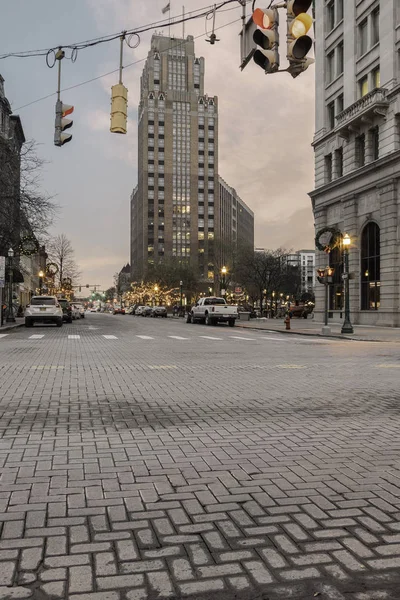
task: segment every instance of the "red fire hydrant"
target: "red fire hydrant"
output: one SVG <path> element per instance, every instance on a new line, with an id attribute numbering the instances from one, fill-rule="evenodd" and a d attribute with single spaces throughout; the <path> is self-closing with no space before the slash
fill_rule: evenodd
<path id="1" fill-rule="evenodd" d="M 284 322 L 286 326 L 286 330 L 290 330 L 291 329 L 290 324 L 291 320 L 289 315 L 287 315 L 284 321 Z"/>

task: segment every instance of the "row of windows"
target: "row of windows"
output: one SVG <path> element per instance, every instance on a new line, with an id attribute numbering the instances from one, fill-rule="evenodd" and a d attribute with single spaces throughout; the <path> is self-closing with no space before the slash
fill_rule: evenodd
<path id="1" fill-rule="evenodd" d="M 331 83 L 333 80 L 343 74 L 344 68 L 344 45 L 342 40 L 331 52 L 327 53 L 326 62 L 327 67 L 326 70 L 326 80 L 327 84 Z"/>
<path id="2" fill-rule="evenodd" d="M 329 32 L 339 23 L 343 20 L 344 0 L 331 0 L 326 6 L 326 12 L 327 16 L 326 20 L 327 26 L 327 32 Z"/>
<path id="3" fill-rule="evenodd" d="M 355 160 L 356 168 L 362 168 L 367 162 L 371 162 L 379 159 L 379 127 L 377 126 L 368 130 L 367 134 L 363 133 L 355 137 L 354 141 L 355 147 Z M 325 156 L 325 182 L 328 183 L 335 179 L 339 178 L 343 176 L 343 148 L 339 148 L 332 153 Z"/>
<path id="4" fill-rule="evenodd" d="M 365 53 L 379 42 L 380 36 L 379 22 L 380 14 L 379 8 L 374 9 L 368 17 L 362 20 L 362 21 L 358 26 L 358 55 L 362 57 Z"/>

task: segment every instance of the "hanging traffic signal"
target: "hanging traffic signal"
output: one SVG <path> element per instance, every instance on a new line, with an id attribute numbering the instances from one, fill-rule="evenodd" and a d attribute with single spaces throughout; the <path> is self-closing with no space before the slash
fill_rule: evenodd
<path id="1" fill-rule="evenodd" d="M 111 115 L 110 132 L 115 133 L 126 134 L 127 130 L 127 101 L 128 89 L 121 83 L 115 85 L 111 87 L 112 92 L 111 101 Z"/>
<path id="2" fill-rule="evenodd" d="M 61 100 L 57 100 L 56 105 L 55 132 L 54 139 L 54 144 L 59 147 L 60 147 L 72 139 L 72 134 L 64 134 L 63 131 L 72 127 L 73 123 L 72 119 L 66 119 L 65 117 L 71 114 L 74 110 L 74 106 L 65 104 L 63 104 Z"/>
<path id="3" fill-rule="evenodd" d="M 313 23 L 312 16 L 307 12 L 310 8 L 312 4 L 312 0 L 290 0 L 287 4 L 287 56 L 289 63 L 288 71 L 294 78 L 306 70 L 309 66 L 315 62 L 313 58 L 307 57 L 308 52 L 312 49 L 313 41 L 311 37 L 307 35 Z"/>
<path id="4" fill-rule="evenodd" d="M 257 8 L 252 15 L 252 20 L 259 28 L 253 33 L 253 40 L 258 46 L 253 55 L 254 62 L 264 70 L 266 74 L 276 72 L 279 68 L 279 35 L 278 31 L 279 23 L 279 14 L 277 9 L 261 9 Z"/>

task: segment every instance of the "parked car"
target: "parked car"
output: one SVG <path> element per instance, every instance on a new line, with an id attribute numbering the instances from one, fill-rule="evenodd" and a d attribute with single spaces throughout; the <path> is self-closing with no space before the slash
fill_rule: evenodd
<path id="1" fill-rule="evenodd" d="M 139 305 L 135 310 L 135 315 L 138 316 L 142 315 L 142 310 L 143 312 L 146 307 L 142 305 Z"/>
<path id="2" fill-rule="evenodd" d="M 71 305 L 72 315 L 72 319 L 75 320 L 80 319 L 81 317 L 80 311 L 77 305 L 73 304 Z"/>
<path id="3" fill-rule="evenodd" d="M 153 308 L 150 306 L 145 306 L 142 311 L 141 316 L 146 317 L 151 315 L 152 313 Z"/>
<path id="4" fill-rule="evenodd" d="M 70 303 L 67 299 L 63 298 L 62 298 L 58 300 L 58 301 L 62 309 L 63 315 L 63 319 L 65 322 L 72 323 L 73 318 L 72 315 L 72 308 Z"/>
<path id="5" fill-rule="evenodd" d="M 55 296 L 33 296 L 25 309 L 25 327 L 32 327 L 36 323 L 54 323 L 60 328 L 63 324 L 63 310 L 58 300 Z"/>
<path id="6" fill-rule="evenodd" d="M 304 303 L 300 303 L 297 305 L 292 304 L 290 305 L 288 310 L 290 318 L 291 317 L 297 317 L 307 319 L 308 315 L 312 313 L 314 307 L 313 303 L 310 302 L 305 304 Z"/>
<path id="7" fill-rule="evenodd" d="M 207 325 L 215 325 L 219 322 L 228 322 L 229 326 L 233 327 L 238 316 L 238 307 L 235 305 L 228 305 L 223 297 L 206 297 L 200 299 L 192 308 L 190 312 L 187 316 L 187 323 L 203 322 Z"/>
<path id="8" fill-rule="evenodd" d="M 156 318 L 156 317 L 160 317 L 167 318 L 167 308 L 164 306 L 155 306 L 154 308 L 153 306 L 150 316 Z"/>
<path id="9" fill-rule="evenodd" d="M 80 318 L 85 318 L 85 308 L 83 304 L 81 303 L 75 303 L 75 305 L 79 311 L 80 315 Z"/>
<path id="10" fill-rule="evenodd" d="M 137 302 L 136 304 L 130 306 L 129 308 L 129 312 L 127 311 L 126 310 L 126 314 L 136 315 L 135 314 L 136 309 L 140 306 Z"/>
<path id="11" fill-rule="evenodd" d="M 123 315 L 125 314 L 125 310 L 124 308 L 119 306 L 115 306 L 113 310 L 113 313 L 114 315 L 119 314 Z"/>
<path id="12" fill-rule="evenodd" d="M 257 313 L 253 306 L 247 305 L 241 305 L 239 306 L 238 307 L 238 312 L 249 312 L 250 314 L 250 318 L 255 318 L 257 317 Z"/>

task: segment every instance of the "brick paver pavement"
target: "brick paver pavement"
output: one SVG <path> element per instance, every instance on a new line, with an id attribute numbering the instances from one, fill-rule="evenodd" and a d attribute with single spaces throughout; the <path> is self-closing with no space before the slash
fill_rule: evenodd
<path id="1" fill-rule="evenodd" d="M 241 598 L 351 600 L 400 599 L 400 512 L 399 351 L 396 345 L 287 337 L 261 332 L 107 315 L 88 315 L 87 319 L 59 329 L 45 327 L 11 332 L 0 340 L 1 437 L 0 444 L 0 598 L 70 598 L 74 600 L 145 600 L 149 598 Z"/>

